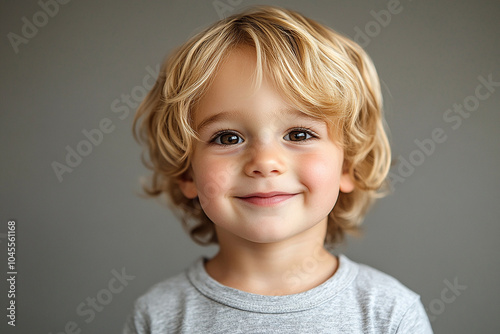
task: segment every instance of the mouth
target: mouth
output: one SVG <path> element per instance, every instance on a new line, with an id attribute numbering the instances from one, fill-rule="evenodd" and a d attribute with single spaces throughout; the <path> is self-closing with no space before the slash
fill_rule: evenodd
<path id="1" fill-rule="evenodd" d="M 247 203 L 259 206 L 273 206 L 288 200 L 296 195 L 295 193 L 273 192 L 267 193 L 253 193 L 248 195 L 235 197 Z"/>

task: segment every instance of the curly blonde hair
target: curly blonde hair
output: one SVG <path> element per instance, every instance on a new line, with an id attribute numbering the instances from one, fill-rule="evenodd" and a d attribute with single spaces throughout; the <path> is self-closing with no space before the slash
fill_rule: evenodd
<path id="1" fill-rule="evenodd" d="M 288 100 L 300 110 L 308 115 L 327 120 L 333 130 L 340 134 L 340 143 L 344 151 L 344 164 L 355 184 L 355 189 L 349 193 L 340 193 L 336 204 L 328 216 L 328 228 L 325 243 L 333 245 L 343 240 L 346 232 L 356 233 L 366 213 L 375 198 L 381 197 L 388 187 L 386 178 L 390 165 L 390 148 L 383 124 L 382 97 L 378 76 L 370 58 L 358 44 L 327 27 L 294 11 L 270 6 L 258 6 L 220 20 L 194 36 L 168 56 L 162 66 L 157 81 L 138 109 L 134 122 L 134 137 L 146 147 L 142 157 L 145 165 L 153 171 L 151 179 L 142 187 L 148 196 L 168 195 L 169 201 L 175 212 L 179 213 L 185 227 L 195 241 L 201 244 L 217 243 L 214 225 L 202 210 L 198 199 L 185 198 L 177 183 L 189 168 L 191 155 L 197 135 L 192 126 L 192 113 L 197 103 L 208 89 L 220 65 L 231 50 L 243 45 L 253 47 L 257 53 L 256 81 L 261 82 L 264 71 Z"/>

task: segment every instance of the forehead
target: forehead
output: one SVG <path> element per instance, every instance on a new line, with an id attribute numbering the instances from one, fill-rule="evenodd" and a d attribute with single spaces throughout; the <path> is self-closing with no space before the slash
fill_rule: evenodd
<path id="1" fill-rule="evenodd" d="M 313 119 L 324 122 L 316 117 L 309 116 L 287 101 L 264 71 L 260 85 L 255 89 L 254 84 L 257 62 L 257 57 L 255 49 L 249 46 L 241 46 L 231 51 L 220 65 L 209 87 L 195 107 L 193 116 L 194 126 L 198 132 L 203 127 L 218 121 L 227 121 L 265 115 L 270 117 L 281 118 L 285 117 L 289 120 L 306 119 Z"/>
<path id="2" fill-rule="evenodd" d="M 231 51 L 218 66 L 213 79 L 208 89 L 199 103 L 207 105 L 213 102 L 217 102 L 222 103 L 230 97 L 235 98 L 248 98 L 252 93 L 251 88 L 257 64 L 257 58 L 255 50 L 251 47 L 247 46 L 241 46 Z"/>
<path id="3" fill-rule="evenodd" d="M 265 101 L 268 105 L 271 104 L 278 106 L 285 103 L 278 92 L 274 88 L 270 82 L 264 77 L 258 90 L 254 89 L 255 72 L 257 65 L 257 58 L 255 49 L 249 46 L 240 46 L 229 52 L 229 53 L 219 65 L 207 90 L 203 93 L 202 97 L 196 104 L 194 111 L 194 119 L 198 120 L 201 114 L 210 114 L 217 111 L 239 109 L 243 106 L 252 107 L 260 102 Z"/>

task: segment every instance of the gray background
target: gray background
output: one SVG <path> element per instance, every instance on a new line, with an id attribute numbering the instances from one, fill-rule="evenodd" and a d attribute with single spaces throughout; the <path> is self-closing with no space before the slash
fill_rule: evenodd
<path id="1" fill-rule="evenodd" d="M 180 271 L 202 254 L 213 255 L 216 247 L 202 248 L 192 243 L 169 210 L 154 200 L 140 199 L 138 177 L 147 173 L 140 161 L 140 149 L 131 136 L 132 110 L 126 118 L 112 111 L 112 103 L 124 94 L 139 93 L 149 67 L 154 68 L 170 50 L 219 17 L 212 1 L 73 1 L 61 6 L 58 11 L 16 54 L 6 34 L 12 32 L 21 36 L 24 16 L 33 23 L 33 15 L 42 10 L 37 1 L 8 1 L 0 3 L 1 46 L 0 129 L 1 165 L 1 192 L 0 267 L 6 276 L 6 223 L 10 218 L 17 221 L 17 327 L 6 326 L 7 285 L 3 278 L 0 284 L 1 315 L 0 332 L 5 333 L 60 333 L 71 320 L 85 333 L 115 333 L 120 331 L 134 300 L 150 286 Z M 459 1 L 401 0 L 401 12 L 392 16 L 390 23 L 376 32 L 372 12 L 386 9 L 389 1 L 223 1 L 236 11 L 253 4 L 275 4 L 297 10 L 352 37 L 358 29 L 372 28 L 370 42 L 365 47 L 374 60 L 383 83 L 387 119 L 395 161 L 417 157 L 415 140 L 429 139 L 434 128 L 442 128 L 448 140 L 436 145 L 434 152 L 394 187 L 394 193 L 377 204 L 365 220 L 365 237 L 351 240 L 339 249 L 354 260 L 371 265 L 394 276 L 420 295 L 437 333 L 500 333 L 498 314 L 500 307 L 499 224 L 500 208 L 498 204 L 500 136 L 498 129 L 500 86 L 454 129 L 443 120 L 446 110 L 474 95 L 481 75 L 500 82 L 500 3 L 496 1 Z M 74 149 L 84 137 L 81 131 L 95 129 L 104 118 L 109 118 L 114 128 L 71 173 L 64 173 L 60 183 L 50 165 L 54 160 L 64 164 L 67 144 Z M 87 323 L 76 311 L 77 306 L 107 289 L 113 269 L 136 277 Z M 463 288 L 451 303 L 453 292 L 443 290 L 456 280 Z M 397 164 L 391 172 L 398 174 Z"/>

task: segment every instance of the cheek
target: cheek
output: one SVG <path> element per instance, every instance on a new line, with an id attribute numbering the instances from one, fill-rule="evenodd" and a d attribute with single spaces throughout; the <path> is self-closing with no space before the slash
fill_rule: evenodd
<path id="1" fill-rule="evenodd" d="M 212 199 L 218 196 L 228 189 L 233 168 L 231 163 L 219 157 L 213 158 L 204 158 L 202 163 L 198 163 L 199 159 L 193 159 L 193 170 L 195 177 L 194 179 L 202 205 Z"/>
<path id="2" fill-rule="evenodd" d="M 313 193 L 330 202 L 335 201 L 338 195 L 341 170 L 341 164 L 334 154 L 329 155 L 324 153 L 318 154 L 310 154 L 301 158 L 297 161 L 299 174 L 303 184 Z"/>

